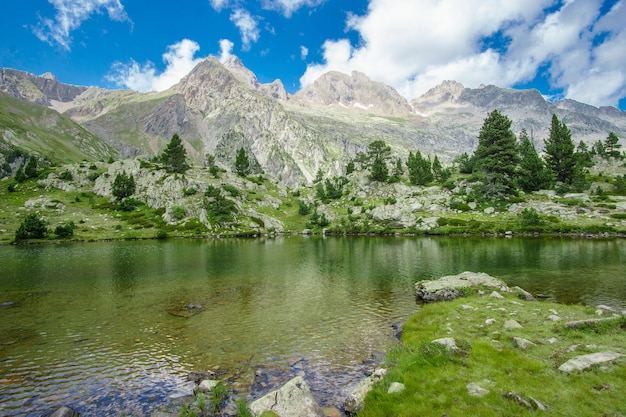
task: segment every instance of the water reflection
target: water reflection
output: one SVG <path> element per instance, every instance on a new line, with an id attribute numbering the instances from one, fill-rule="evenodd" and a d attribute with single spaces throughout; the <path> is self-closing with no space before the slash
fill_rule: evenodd
<path id="1" fill-rule="evenodd" d="M 0 414 L 41 415 L 52 401 L 75 405 L 82 415 L 123 414 L 145 415 L 167 401 L 167 392 L 185 390 L 185 371 L 219 367 L 238 393 L 254 392 L 260 374 L 266 388 L 302 371 L 323 403 L 334 405 L 331 393 L 341 392 L 372 366 L 371 361 L 394 344 L 392 325 L 416 311 L 413 284 L 419 280 L 471 270 L 486 272 L 536 293 L 544 293 L 562 302 L 626 306 L 626 248 L 623 240 L 427 238 L 307 238 L 292 237 L 275 239 L 177 240 L 162 242 L 126 242 L 24 247 L 0 247 L 0 303 L 13 303 L 0 309 Z"/>

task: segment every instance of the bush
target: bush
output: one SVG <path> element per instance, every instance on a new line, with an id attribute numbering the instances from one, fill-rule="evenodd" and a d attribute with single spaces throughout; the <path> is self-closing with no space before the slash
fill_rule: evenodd
<path id="1" fill-rule="evenodd" d="M 544 225 L 545 221 L 539 213 L 533 208 L 526 208 L 518 214 L 518 220 L 523 231 L 524 230 L 533 230 Z"/>
<path id="2" fill-rule="evenodd" d="M 222 189 L 227 192 L 233 197 L 239 197 L 241 193 L 240 192 L 237 188 L 233 186 L 228 184 L 224 184 L 223 186 L 222 184 Z"/>
<path id="3" fill-rule="evenodd" d="M 158 229 L 156 235 L 156 239 L 161 239 L 159 240 L 167 239 L 169 236 L 166 230 L 162 229 Z"/>
<path id="4" fill-rule="evenodd" d="M 7 187 L 7 191 L 10 193 L 12 193 L 16 191 L 16 188 L 17 184 L 13 182 L 11 182 Z"/>
<path id="5" fill-rule="evenodd" d="M 120 202 L 118 207 L 120 211 L 129 212 L 135 210 L 136 207 L 142 203 L 137 200 L 128 198 L 125 198 Z"/>
<path id="6" fill-rule="evenodd" d="M 61 225 L 57 225 L 54 231 L 54 234 L 61 238 L 65 238 L 73 236 L 74 234 L 75 225 L 73 221 L 71 221 Z"/>
<path id="7" fill-rule="evenodd" d="M 15 241 L 20 241 L 30 239 L 39 239 L 47 237 L 48 232 L 45 221 L 38 216 L 38 215 L 34 213 L 29 213 L 20 225 L 17 230 L 15 236 Z"/>
<path id="8" fill-rule="evenodd" d="M 298 214 L 301 215 L 306 215 L 310 214 L 311 210 L 311 207 L 307 203 L 302 200 L 299 200 L 299 205 Z"/>
<path id="9" fill-rule="evenodd" d="M 175 220 L 181 220 L 185 217 L 186 213 L 186 211 L 184 207 L 178 206 L 173 206 L 171 210 L 172 215 Z"/>
<path id="10" fill-rule="evenodd" d="M 67 181 L 71 181 L 73 180 L 73 176 L 71 172 L 68 170 L 64 170 L 59 176 L 60 179 Z"/>
<path id="11" fill-rule="evenodd" d="M 194 195 L 198 192 L 197 191 L 194 187 L 185 187 L 184 189 L 183 187 L 183 192 L 184 196 L 189 196 Z"/>

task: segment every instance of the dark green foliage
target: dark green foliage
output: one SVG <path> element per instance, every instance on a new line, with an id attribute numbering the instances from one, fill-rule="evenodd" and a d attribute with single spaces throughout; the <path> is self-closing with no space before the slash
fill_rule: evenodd
<path id="1" fill-rule="evenodd" d="M 159 159 L 164 165 L 165 171 L 172 173 L 183 173 L 190 167 L 186 162 L 186 151 L 178 134 L 174 134 L 171 139 L 170 142 L 165 149 Z"/>
<path id="2" fill-rule="evenodd" d="M 223 196 L 217 188 L 217 192 L 213 191 L 212 196 L 205 199 L 204 204 L 205 208 L 207 211 L 207 219 L 213 224 L 219 224 L 231 222 L 233 219 L 233 214 L 237 211 L 235 202 Z"/>
<path id="3" fill-rule="evenodd" d="M 558 117 L 554 114 L 552 118 L 549 138 L 545 140 L 546 164 L 551 171 L 556 181 L 567 184 L 571 184 L 575 174 L 576 158 L 574 154 L 575 146 L 571 138 L 571 132 L 564 122 L 559 121 Z"/>
<path id="4" fill-rule="evenodd" d="M 134 194 L 136 187 L 135 181 L 133 175 L 128 175 L 124 172 L 117 174 L 114 180 L 112 187 L 112 192 L 113 196 L 121 200 Z"/>
<path id="5" fill-rule="evenodd" d="M 474 163 L 473 158 L 471 158 L 465 152 L 455 158 L 453 162 L 457 164 L 459 169 L 459 173 L 466 174 L 472 174 L 474 167 Z"/>
<path id="6" fill-rule="evenodd" d="M 8 184 L 7 189 L 8 192 L 11 193 L 16 191 L 16 186 L 18 185 L 14 182 L 12 182 Z"/>
<path id="7" fill-rule="evenodd" d="M 344 186 L 349 182 L 346 177 L 338 176 L 334 176 L 336 177 L 326 179 L 323 184 L 321 182 L 316 185 L 316 189 L 317 195 L 319 199 L 326 203 L 340 198 L 342 197 L 343 193 Z"/>
<path id="8" fill-rule="evenodd" d="M 196 194 L 197 192 L 196 188 L 192 187 L 185 187 L 184 189 L 183 187 L 183 192 L 184 196 L 191 196 Z"/>
<path id="9" fill-rule="evenodd" d="M 496 188 L 500 189 L 506 194 L 513 194 L 515 188 L 514 181 L 516 173 L 516 168 L 519 161 L 516 139 L 510 128 L 512 121 L 506 116 L 501 114 L 498 110 L 493 110 L 485 120 L 478 137 L 479 141 L 478 146 L 474 154 L 475 163 L 475 167 L 483 173 L 483 180 L 494 184 Z"/>
<path id="10" fill-rule="evenodd" d="M 218 178 L 219 176 L 220 168 L 216 165 L 211 165 L 209 169 L 210 174 L 215 178 Z"/>
<path id="11" fill-rule="evenodd" d="M 20 168 L 16 171 L 15 176 L 15 180 L 19 183 L 20 183 L 24 182 L 27 178 L 24 172 L 23 168 Z"/>
<path id="12" fill-rule="evenodd" d="M 251 171 L 250 166 L 250 161 L 246 152 L 243 147 L 238 150 L 236 157 L 235 164 L 235 170 L 238 175 L 244 177 L 248 175 Z"/>
<path id="13" fill-rule="evenodd" d="M 387 163 L 391 154 L 391 149 L 383 140 L 378 140 L 370 143 L 368 147 L 368 157 L 370 172 L 370 179 L 373 181 L 383 182 L 387 181 L 389 174 Z"/>
<path id="14" fill-rule="evenodd" d="M 581 140 L 576 150 L 575 155 L 577 159 L 577 163 L 584 167 L 592 167 L 594 164 L 592 159 L 592 155 L 587 146 L 585 142 Z"/>
<path id="15" fill-rule="evenodd" d="M 603 158 L 606 158 L 606 151 L 604 143 L 602 141 L 598 140 L 598 141 L 594 143 L 590 152 L 592 155 L 596 155 Z"/>
<path id="16" fill-rule="evenodd" d="M 75 222 L 70 221 L 61 225 L 57 225 L 55 229 L 54 230 L 54 234 L 61 238 L 65 238 L 70 237 L 74 235 L 74 231 L 76 227 L 74 223 Z"/>
<path id="17" fill-rule="evenodd" d="M 393 175 L 389 178 L 389 182 L 396 183 L 394 182 L 399 182 L 401 178 L 404 173 L 404 170 L 402 162 L 400 158 L 399 157 L 396 161 L 392 174 Z"/>
<path id="18" fill-rule="evenodd" d="M 235 187 L 229 184 L 224 184 L 223 186 L 222 184 L 222 189 L 227 192 L 233 197 L 239 197 L 241 194 L 239 190 Z"/>
<path id="19" fill-rule="evenodd" d="M 94 173 L 90 173 L 87 177 L 90 181 L 94 182 L 100 175 L 99 173 L 95 172 Z"/>
<path id="20" fill-rule="evenodd" d="M 625 195 L 626 193 L 626 174 L 621 176 L 616 176 L 614 181 L 615 191 L 617 194 L 621 195 Z"/>
<path id="21" fill-rule="evenodd" d="M 71 172 L 68 170 L 64 170 L 59 176 L 60 179 L 67 181 L 71 181 L 73 180 L 73 176 Z"/>
<path id="22" fill-rule="evenodd" d="M 409 182 L 414 185 L 424 185 L 430 182 L 434 179 L 434 175 L 433 175 L 430 161 L 422 157 L 420 151 L 416 151 L 415 155 L 410 151 L 407 163 Z"/>
<path id="23" fill-rule="evenodd" d="M 31 155 L 24 169 L 24 175 L 28 178 L 36 178 L 38 174 L 38 162 L 36 157 L 32 156 Z"/>
<path id="24" fill-rule="evenodd" d="M 210 197 L 216 197 L 220 195 L 221 193 L 220 189 L 216 187 L 209 184 L 205 193 L 205 196 Z"/>
<path id="25" fill-rule="evenodd" d="M 137 200 L 129 198 L 125 198 L 120 201 L 120 202 L 118 206 L 119 210 L 126 212 L 134 211 L 140 204 L 141 206 L 141 202 Z"/>
<path id="26" fill-rule="evenodd" d="M 314 184 L 316 184 L 320 183 L 323 179 L 323 170 L 322 172 L 321 168 L 318 168 L 316 175 L 313 181 Z"/>
<path id="27" fill-rule="evenodd" d="M 312 228 L 318 227 L 322 228 L 328 226 L 330 223 L 327 218 L 325 214 L 326 213 L 319 214 L 316 209 L 312 214 L 309 223 Z"/>
<path id="28" fill-rule="evenodd" d="M 621 144 L 619 144 L 619 139 L 614 132 L 610 132 L 608 136 L 605 140 L 604 145 L 606 152 L 606 158 L 613 158 L 620 159 L 621 156 L 619 148 L 621 148 Z"/>
<path id="29" fill-rule="evenodd" d="M 356 168 L 353 160 L 352 160 L 348 162 L 346 166 L 346 175 L 349 175 L 354 172 Z"/>
<path id="30" fill-rule="evenodd" d="M 299 200 L 299 205 L 298 214 L 301 215 L 306 215 L 310 214 L 311 210 L 311 206 L 304 201 L 303 200 Z"/>
<path id="31" fill-rule="evenodd" d="M 522 230 L 531 230 L 538 227 L 542 226 L 545 222 L 538 212 L 533 208 L 526 208 L 518 214 L 518 220 Z"/>
<path id="32" fill-rule="evenodd" d="M 528 135 L 524 128 L 519 136 L 520 167 L 517 178 L 517 184 L 523 191 L 528 192 L 551 188 L 552 182 L 551 174 L 544 162 L 539 156 Z"/>
<path id="33" fill-rule="evenodd" d="M 25 218 L 18 228 L 15 234 L 15 240 L 19 242 L 24 240 L 31 239 L 41 239 L 47 236 L 48 232 L 45 221 L 38 216 L 38 215 L 34 213 L 29 213 Z"/>
<path id="34" fill-rule="evenodd" d="M 155 237 L 160 240 L 167 239 L 169 236 L 166 230 L 162 229 L 158 229 Z"/>

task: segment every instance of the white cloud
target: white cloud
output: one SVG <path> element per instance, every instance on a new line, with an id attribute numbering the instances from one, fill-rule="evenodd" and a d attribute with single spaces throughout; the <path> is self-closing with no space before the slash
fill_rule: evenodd
<path id="1" fill-rule="evenodd" d="M 358 45 L 353 45 L 346 39 L 326 40 L 323 46 L 323 62 L 309 65 L 300 80 L 302 86 L 309 85 L 323 73 L 333 70 L 349 73 L 354 70 L 362 71 L 374 79 L 390 84 L 408 98 L 414 98 L 446 79 L 454 79 L 469 87 L 477 87 L 480 83 L 512 86 L 533 80 L 541 69 L 548 68 L 549 83 L 555 88 L 562 89 L 564 96 L 597 105 L 604 104 L 615 105 L 624 94 L 624 80 L 626 76 L 626 35 L 626 0 L 620 0 L 609 14 L 599 17 L 602 0 L 511 0 L 504 2 L 497 0 L 371 0 L 365 16 L 350 15 L 346 23 L 348 29 L 357 31 L 361 38 Z"/>
<path id="2" fill-rule="evenodd" d="M 229 0 L 210 0 L 210 2 L 212 6 L 215 10 L 220 11 L 225 7 L 228 5 Z"/>
<path id="3" fill-rule="evenodd" d="M 142 65 L 133 60 L 129 63 L 122 63 L 118 62 L 113 64 L 111 73 L 107 77 L 108 80 L 120 86 L 126 87 L 136 91 L 144 92 L 153 91 L 162 91 L 171 87 L 177 83 L 205 58 L 194 58 L 194 56 L 200 48 L 196 42 L 184 38 L 182 41 L 169 46 L 163 56 L 163 60 L 167 66 L 160 74 L 152 62 L 148 62 Z"/>
<path id="4" fill-rule="evenodd" d="M 34 34 L 41 40 L 50 44 L 56 44 L 65 50 L 69 50 L 72 41 L 71 32 L 75 30 L 94 13 L 101 13 L 104 9 L 111 20 L 120 21 L 130 21 L 120 0 L 47 0 L 52 4 L 56 11 L 55 19 L 40 17 L 40 22 L 33 30 Z"/>
<path id="5" fill-rule="evenodd" d="M 282 13 L 287 17 L 289 17 L 297 10 L 303 7 L 315 7 L 323 3 L 326 0 L 263 0 L 262 4 L 264 8 L 272 10 L 276 10 Z"/>
<path id="6" fill-rule="evenodd" d="M 310 50 L 306 47 L 302 45 L 300 47 L 300 51 L 301 59 L 304 60 L 307 58 L 309 51 Z"/>
<path id="7" fill-rule="evenodd" d="M 222 63 L 226 62 L 232 55 L 232 51 L 234 44 L 233 42 L 227 39 L 222 39 L 219 41 L 220 49 L 220 55 L 218 59 Z"/>
<path id="8" fill-rule="evenodd" d="M 258 23 L 250 13 L 244 9 L 235 9 L 231 15 L 230 19 L 240 31 L 242 39 L 242 50 L 249 50 L 251 43 L 257 41 L 260 33 L 258 27 Z"/>

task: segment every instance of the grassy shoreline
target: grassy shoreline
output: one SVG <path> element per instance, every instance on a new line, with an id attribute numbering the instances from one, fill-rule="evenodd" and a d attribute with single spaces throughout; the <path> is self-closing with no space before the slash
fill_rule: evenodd
<path id="1" fill-rule="evenodd" d="M 537 415 L 538 411 L 532 407 L 534 398 L 547 408 L 546 414 L 564 416 L 626 416 L 626 391 L 622 388 L 626 377 L 626 360 L 622 358 L 613 363 L 595 366 L 588 370 L 565 373 L 557 368 L 575 356 L 602 351 L 610 351 L 626 354 L 626 317 L 616 312 L 615 319 L 598 326 L 571 330 L 563 324 L 570 321 L 599 318 L 599 310 L 591 307 L 558 304 L 541 301 L 523 301 L 511 294 L 504 294 L 502 299 L 489 296 L 490 290 L 484 295 L 473 294 L 451 301 L 425 305 L 404 324 L 400 346 L 388 353 L 387 364 L 390 368 L 386 378 L 370 392 L 359 417 L 384 416 L 468 416 Z M 454 338 L 459 349 L 451 350 L 431 341 L 448 337 Z M 394 381 L 407 386 L 402 393 L 389 394 L 388 389 Z M 523 348 L 516 344 L 515 337 L 530 340 L 533 344 Z M 509 329 L 503 324 L 513 319 L 523 327 Z M 470 386 L 480 386 L 480 396 L 470 394 Z M 612 313 L 603 310 L 601 317 L 611 317 Z M 524 405 L 520 398 L 532 405 Z"/>

